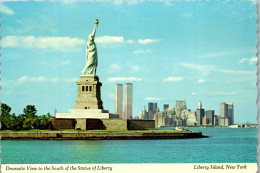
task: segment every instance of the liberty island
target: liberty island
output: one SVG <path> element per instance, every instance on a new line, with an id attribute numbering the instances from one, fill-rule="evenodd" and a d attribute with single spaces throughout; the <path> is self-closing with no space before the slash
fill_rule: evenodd
<path id="1" fill-rule="evenodd" d="M 101 88 L 102 84 L 99 80 L 99 77 L 96 75 L 98 63 L 98 56 L 97 47 L 95 43 L 95 36 L 99 22 L 96 18 L 95 25 L 93 31 L 89 36 L 86 48 L 86 64 L 82 71 L 79 81 L 76 82 L 78 90 L 74 109 L 69 109 L 67 113 L 56 113 L 54 118 L 52 120 L 52 129 L 66 129 L 89 130 L 140 130 L 149 130 L 155 128 L 155 124 L 154 120 L 132 120 L 119 118 L 119 114 L 113 114 L 108 111 L 103 109 L 103 102 L 101 98 Z"/>

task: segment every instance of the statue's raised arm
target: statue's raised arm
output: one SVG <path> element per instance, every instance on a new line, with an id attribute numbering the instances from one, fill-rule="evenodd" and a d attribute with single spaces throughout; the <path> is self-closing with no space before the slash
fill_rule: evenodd
<path id="1" fill-rule="evenodd" d="M 99 21 L 98 20 L 97 18 L 95 21 L 95 26 L 91 35 L 94 40 L 95 37 L 96 29 L 97 29 Z"/>
<path id="2" fill-rule="evenodd" d="M 99 22 L 97 18 L 95 21 L 95 26 L 93 31 L 89 36 L 88 43 L 87 41 L 86 58 L 86 65 L 82 71 L 82 75 L 93 76 L 97 75 L 96 74 L 96 70 L 98 63 L 98 58 L 96 46 L 95 42 L 94 42 L 96 30 Z"/>

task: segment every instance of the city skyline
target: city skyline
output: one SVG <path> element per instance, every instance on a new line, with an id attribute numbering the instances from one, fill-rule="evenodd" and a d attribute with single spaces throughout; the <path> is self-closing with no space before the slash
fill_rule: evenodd
<path id="1" fill-rule="evenodd" d="M 235 103 L 235 123 L 248 122 L 256 123 L 257 111 L 256 102 L 257 96 L 256 79 L 256 45 L 257 41 L 256 32 L 256 4 L 252 1 L 242 1 L 204 2 L 161 2 L 157 1 L 147 2 L 136 1 L 131 4 L 126 1 L 106 2 L 75 2 L 71 1 L 43 2 L 3 2 L 0 6 L 2 24 L 1 41 L 2 66 L 1 81 L 1 101 L 11 106 L 14 113 L 21 114 L 25 106 L 29 104 L 36 105 L 39 114 L 53 113 L 56 108 L 58 112 L 65 112 L 75 104 L 77 87 L 76 82 L 85 62 L 87 36 L 93 29 L 93 22 L 97 17 L 100 22 L 96 37 L 96 42 L 99 55 L 97 74 L 102 84 L 101 90 L 104 109 L 115 112 L 114 87 L 116 83 L 133 83 L 134 87 L 133 98 L 133 116 L 138 115 L 140 110 L 149 102 L 156 102 L 161 110 L 164 103 L 174 105 L 175 100 L 185 99 L 191 110 L 195 110 L 200 99 L 204 106 L 220 115 L 219 102 Z"/>
<path id="2" fill-rule="evenodd" d="M 176 100 L 175 105 L 176 106 L 172 108 L 169 104 L 164 104 L 162 109 L 157 108 L 155 113 L 151 107 L 157 106 L 157 103 L 148 102 L 148 109 L 146 109 L 146 105 L 140 112 L 140 117 L 133 117 L 136 119 L 146 119 L 155 120 L 156 127 L 173 126 L 219 126 L 226 127 L 234 125 L 234 107 L 233 103 L 226 103 L 224 102 L 220 103 L 220 114 L 215 114 L 215 110 L 211 110 L 203 107 L 201 101 L 198 102 L 198 106 L 196 110 L 191 110 L 187 105 L 185 100 Z"/>

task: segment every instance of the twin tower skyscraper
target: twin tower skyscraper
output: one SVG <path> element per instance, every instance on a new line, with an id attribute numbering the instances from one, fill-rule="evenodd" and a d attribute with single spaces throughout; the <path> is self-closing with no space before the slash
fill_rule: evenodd
<path id="1" fill-rule="evenodd" d="M 125 83 L 124 96 L 124 111 L 123 108 L 123 84 L 116 84 L 115 87 L 115 113 L 119 115 L 120 118 L 127 119 L 132 119 L 132 112 L 133 94 L 133 84 L 131 83 Z"/>

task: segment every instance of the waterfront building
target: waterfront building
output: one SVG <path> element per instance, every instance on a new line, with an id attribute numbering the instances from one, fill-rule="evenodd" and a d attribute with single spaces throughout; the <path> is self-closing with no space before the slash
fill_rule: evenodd
<path id="1" fill-rule="evenodd" d="M 195 126 L 196 124 L 196 113 L 194 112 L 189 112 L 187 116 L 186 123 L 187 126 Z"/>
<path id="2" fill-rule="evenodd" d="M 177 119 L 175 120 L 176 122 L 176 126 L 183 126 L 184 124 L 183 125 L 183 120 L 181 119 Z"/>
<path id="3" fill-rule="evenodd" d="M 125 83 L 125 93 L 124 97 L 125 95 L 124 100 L 125 98 L 124 103 L 124 114 L 123 118 L 126 119 L 131 119 L 132 115 L 132 110 L 133 94 L 133 84 L 131 83 Z"/>
<path id="4" fill-rule="evenodd" d="M 163 116 L 163 112 L 158 112 L 157 116 L 158 114 L 157 118 L 158 116 L 157 121 L 157 127 L 165 126 L 165 117 Z"/>
<path id="5" fill-rule="evenodd" d="M 207 125 L 208 123 L 206 115 L 205 117 L 204 115 L 202 125 Z"/>
<path id="6" fill-rule="evenodd" d="M 155 126 L 159 127 L 158 126 L 158 116 L 159 108 L 156 108 L 156 113 L 154 114 Z"/>
<path id="7" fill-rule="evenodd" d="M 206 110 L 205 114 L 206 116 L 207 121 L 208 123 L 206 124 L 210 125 L 214 125 L 214 110 Z"/>
<path id="8" fill-rule="evenodd" d="M 220 106 L 220 118 L 219 125 L 224 126 L 228 126 L 234 124 L 234 114 L 233 103 L 221 103 Z"/>
<path id="9" fill-rule="evenodd" d="M 182 110 L 187 109 L 186 101 L 184 100 L 176 100 L 175 104 L 175 108 L 176 116 L 177 117 L 179 118 L 181 115 Z"/>
<path id="10" fill-rule="evenodd" d="M 218 124 L 218 120 L 220 116 L 220 115 L 214 115 L 214 125 L 220 125 Z"/>
<path id="11" fill-rule="evenodd" d="M 201 126 L 202 124 L 202 120 L 205 114 L 205 110 L 203 109 L 202 108 L 202 103 L 200 100 L 198 103 L 198 107 L 196 111 L 196 117 L 197 121 L 196 124 L 197 126 Z"/>
<path id="12" fill-rule="evenodd" d="M 220 106 L 220 117 L 222 118 L 227 117 L 228 109 L 228 105 L 225 103 L 221 103 Z"/>
<path id="13" fill-rule="evenodd" d="M 218 119 L 218 124 L 221 126 L 229 126 L 230 124 L 230 119 L 227 117 L 220 117 L 219 121 Z"/>
<path id="14" fill-rule="evenodd" d="M 228 107 L 228 116 L 230 120 L 230 125 L 233 125 L 234 123 L 234 107 L 233 103 L 227 103 Z"/>
<path id="15" fill-rule="evenodd" d="M 146 107 L 145 105 L 142 111 L 140 111 L 140 119 L 148 119 L 148 112 L 146 111 Z"/>
<path id="16" fill-rule="evenodd" d="M 115 113 L 119 115 L 119 118 L 122 118 L 123 116 L 123 84 L 116 84 L 115 87 Z"/>

